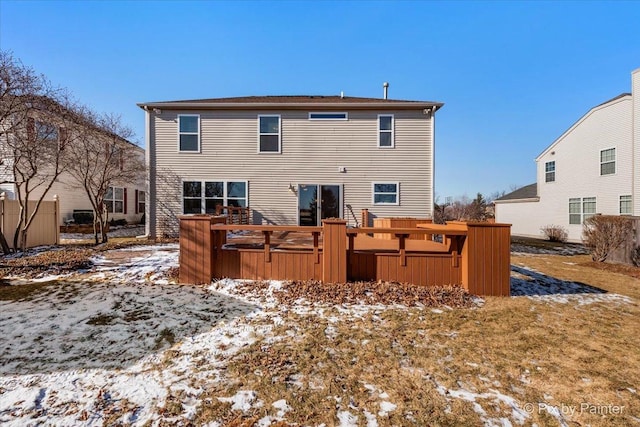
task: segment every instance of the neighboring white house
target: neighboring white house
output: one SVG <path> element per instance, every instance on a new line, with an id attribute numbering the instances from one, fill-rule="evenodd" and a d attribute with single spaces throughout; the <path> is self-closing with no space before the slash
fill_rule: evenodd
<path id="1" fill-rule="evenodd" d="M 133 182 L 122 182 L 116 184 L 108 190 L 104 203 L 110 219 L 119 220 L 124 219 L 130 223 L 139 223 L 144 215 L 146 195 L 145 188 L 145 170 L 140 170 L 138 179 Z M 58 177 L 45 196 L 44 200 L 50 201 L 57 194 L 60 205 L 60 226 L 71 221 L 75 211 L 83 211 L 94 212 L 91 203 L 84 189 L 79 186 L 68 172 L 63 172 Z M 56 122 L 56 112 L 51 108 L 43 108 L 42 112 L 26 120 L 23 125 L 16 127 L 12 132 L 23 132 L 32 138 L 50 142 L 59 150 L 63 150 L 66 143 L 73 143 L 73 138 L 68 135 L 70 131 L 60 121 Z M 4 192 L 8 199 L 15 199 L 17 192 L 16 178 L 13 176 L 12 159 L 13 154 L 5 142 L 7 138 L 11 138 L 10 134 L 4 134 L 0 143 L 0 154 L 3 160 L 0 170 L 0 192 Z M 129 145 L 131 149 L 126 151 L 138 157 L 136 164 L 140 164 L 145 155 L 143 148 L 119 137 L 119 143 Z M 35 200 L 43 194 L 45 185 L 41 185 L 33 190 L 30 196 L 30 200 Z M 124 168 L 133 163 L 128 159 L 121 156 L 120 161 L 120 168 Z M 105 142 L 113 140 L 113 135 L 107 135 L 103 133 Z M 42 168 L 42 176 L 46 177 L 48 172 L 46 168 Z M 98 135 L 99 141 L 103 139 Z M 48 105 L 59 105 L 56 103 Z"/>
<path id="2" fill-rule="evenodd" d="M 568 232 L 570 241 L 581 242 L 582 221 L 595 214 L 620 215 L 640 215 L 640 69 L 632 71 L 632 92 L 622 94 L 593 108 L 581 118 L 536 158 L 537 172 L 537 183 L 522 188 L 495 200 L 496 222 L 512 223 L 512 235 L 543 237 L 540 228 L 549 225 L 563 226 Z"/>
<path id="3" fill-rule="evenodd" d="M 322 218 L 335 217 L 343 218 L 353 225 L 360 217 L 361 209 L 367 208 L 373 217 L 431 217 L 433 204 L 434 116 L 443 103 L 337 96 L 253 96 L 245 97 L 145 103 L 138 104 L 146 113 L 147 167 L 149 175 L 149 195 L 147 207 L 147 232 L 151 237 L 177 233 L 177 214 L 214 213 L 216 205 L 250 207 L 254 224 L 319 225 Z"/>

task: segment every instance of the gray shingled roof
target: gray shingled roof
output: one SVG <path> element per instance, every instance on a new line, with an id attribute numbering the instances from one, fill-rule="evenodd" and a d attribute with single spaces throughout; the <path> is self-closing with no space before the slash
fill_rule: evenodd
<path id="1" fill-rule="evenodd" d="M 410 109 L 433 108 L 438 109 L 444 105 L 440 102 L 429 101 L 388 99 L 340 96 L 306 95 L 291 95 L 289 96 L 253 96 L 186 100 L 163 101 L 142 103 L 136 104 L 141 107 L 155 108 L 226 109 L 249 109 L 254 108 L 289 109 L 334 108 L 363 109 L 376 108 L 387 108 Z"/>
<path id="2" fill-rule="evenodd" d="M 495 200 L 496 201 L 502 201 L 513 200 L 537 198 L 537 182 L 529 185 L 522 187 L 518 189 Z"/>

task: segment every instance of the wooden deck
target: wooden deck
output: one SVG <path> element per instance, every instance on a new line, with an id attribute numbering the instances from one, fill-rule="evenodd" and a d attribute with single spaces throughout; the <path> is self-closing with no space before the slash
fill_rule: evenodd
<path id="1" fill-rule="evenodd" d="M 220 220 L 208 220 L 206 216 L 185 216 L 180 218 L 181 225 L 180 246 L 180 281 L 184 283 L 208 283 L 214 277 L 254 279 L 305 280 L 311 279 L 334 283 L 352 280 L 378 280 L 407 282 L 425 286 L 460 284 L 472 293 L 480 295 L 509 295 L 510 255 L 510 226 L 502 224 L 464 223 L 453 222 L 446 225 L 417 224 L 413 227 L 367 227 L 348 229 L 344 220 L 325 220 L 322 227 L 270 226 L 222 224 Z M 442 243 L 430 239 L 432 235 L 442 235 Z"/>

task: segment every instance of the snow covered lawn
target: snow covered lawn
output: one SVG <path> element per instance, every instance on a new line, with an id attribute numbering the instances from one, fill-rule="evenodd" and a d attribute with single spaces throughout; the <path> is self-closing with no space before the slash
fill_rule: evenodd
<path id="1" fill-rule="evenodd" d="M 28 285 L 36 288 L 21 300 L 0 300 L 0 424 L 20 426 L 27 424 L 82 425 L 150 425 L 187 424 L 218 426 L 230 424 L 266 426 L 280 422 L 302 425 L 378 426 L 387 425 L 568 425 L 572 422 L 600 425 L 612 422 L 625 426 L 640 422 L 640 401 L 636 392 L 640 379 L 640 343 L 636 325 L 640 311 L 636 298 L 603 291 L 605 281 L 621 280 L 620 287 L 640 288 L 636 279 L 625 280 L 595 269 L 593 282 L 558 277 L 579 270 L 579 266 L 547 254 L 515 257 L 512 282 L 513 298 L 489 298 L 472 308 L 461 309 L 352 304 L 310 303 L 303 298 L 283 304 L 276 296 L 283 283 L 274 281 L 257 285 L 226 279 L 205 287 L 175 285 L 168 276 L 169 268 L 177 266 L 177 245 L 158 245 L 110 251 L 95 257 L 93 269 L 60 278 L 49 276 Z M 592 414 L 578 410 L 583 402 L 624 406 L 620 414 Z M 565 266 L 562 274 L 547 274 L 548 259 Z M 571 414 L 565 408 L 579 408 Z"/>

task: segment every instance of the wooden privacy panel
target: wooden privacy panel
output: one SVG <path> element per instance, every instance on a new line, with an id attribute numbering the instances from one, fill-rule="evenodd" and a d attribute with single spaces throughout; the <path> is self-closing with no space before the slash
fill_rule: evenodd
<path id="1" fill-rule="evenodd" d="M 510 295 L 510 225 L 500 224 L 451 222 L 446 225 L 433 225 L 421 223 L 420 227 L 380 228 L 381 233 L 393 236 L 391 240 L 373 238 L 367 235 L 377 230 L 370 228 L 346 229 L 346 221 L 333 219 L 323 221 L 323 227 L 301 227 L 213 224 L 216 220 L 207 216 L 186 216 L 180 218 L 180 283 L 208 283 L 213 278 L 273 279 L 282 280 L 320 280 L 330 283 L 343 283 L 349 280 L 377 280 L 403 282 L 424 286 L 460 284 L 474 295 Z M 242 247 L 224 247 L 228 230 L 243 230 L 261 233 L 263 240 L 262 249 Z M 292 248 L 270 238 L 273 232 L 311 232 L 312 243 Z M 408 240 L 409 235 L 420 236 L 437 234 L 444 235 L 444 242 Z M 322 233 L 322 248 L 319 238 Z"/>
<path id="2" fill-rule="evenodd" d="M 510 296 L 510 225 L 504 224 L 474 223 L 466 223 L 467 235 L 462 251 L 463 260 L 462 269 L 462 284 L 470 293 L 478 295 Z"/>
<path id="3" fill-rule="evenodd" d="M 267 262 L 263 250 L 247 249 L 239 249 L 237 250 L 222 250 L 217 258 L 214 258 L 214 268 L 213 277 L 220 278 L 224 277 L 257 280 L 265 280 L 269 279 L 280 280 L 322 280 L 322 260 L 318 263 L 316 257 L 312 252 L 292 251 L 281 252 L 271 251 L 271 261 Z"/>
<path id="4" fill-rule="evenodd" d="M 213 271 L 212 252 L 213 247 L 211 225 L 212 221 L 210 216 L 190 216 L 180 217 L 180 246 L 179 261 L 180 265 L 179 276 L 180 283 L 200 284 L 205 283 L 210 283 Z"/>
<path id="5" fill-rule="evenodd" d="M 373 221 L 373 228 L 415 228 L 419 224 L 431 224 L 433 220 L 425 218 L 424 219 L 414 218 L 397 218 L 375 218 Z M 433 235 L 424 234 L 412 234 L 407 238 L 417 240 L 431 240 Z M 396 238 L 392 234 L 386 233 L 375 233 L 373 237 L 381 239 L 392 239 Z"/>
<path id="6" fill-rule="evenodd" d="M 461 284 L 460 254 L 438 254 L 418 253 L 406 255 L 406 266 L 401 265 L 400 256 L 395 253 L 363 252 L 355 251 L 351 256 L 349 274 L 349 280 L 376 280 L 404 282 L 422 286 L 432 286 Z"/>

